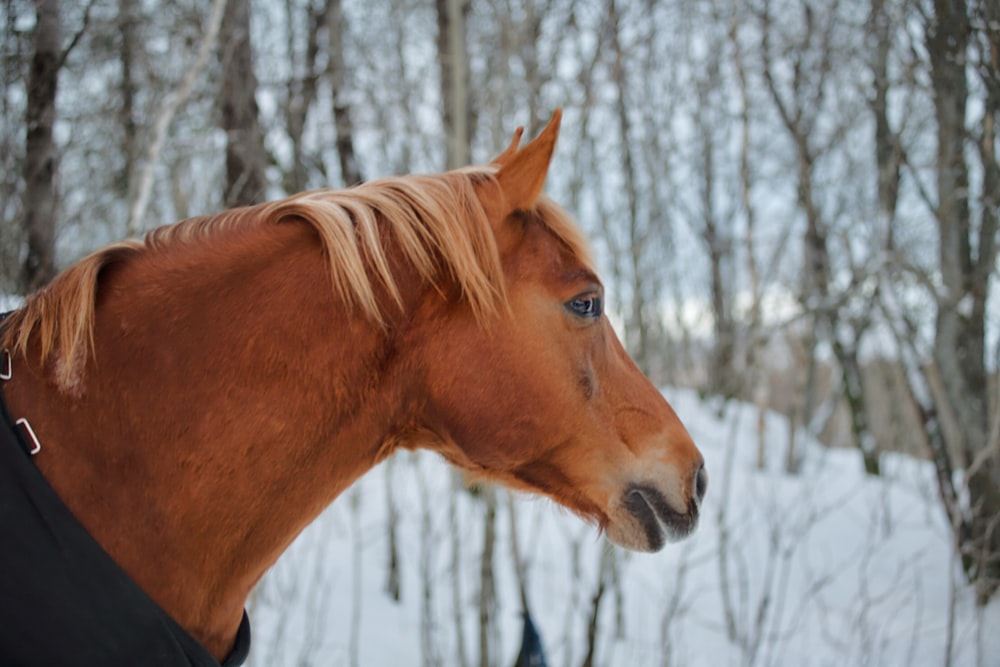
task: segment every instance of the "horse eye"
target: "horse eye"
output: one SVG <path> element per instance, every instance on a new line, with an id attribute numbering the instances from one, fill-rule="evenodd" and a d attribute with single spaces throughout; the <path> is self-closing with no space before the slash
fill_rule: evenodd
<path id="1" fill-rule="evenodd" d="M 570 300 L 566 305 L 571 312 L 578 316 L 588 318 L 597 318 L 601 316 L 602 312 L 602 301 L 600 296 L 594 296 L 580 297 Z"/>

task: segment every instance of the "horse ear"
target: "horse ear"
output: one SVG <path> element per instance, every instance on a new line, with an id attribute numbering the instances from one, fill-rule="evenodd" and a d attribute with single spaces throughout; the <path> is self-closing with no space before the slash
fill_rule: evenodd
<path id="1" fill-rule="evenodd" d="M 541 192 L 544 185 L 558 135 L 561 118 L 561 110 L 557 109 L 546 127 L 539 136 L 520 150 L 510 154 L 511 146 L 501 156 L 502 160 L 496 178 L 504 199 L 505 217 L 516 210 L 532 208 Z M 514 145 L 519 137 L 515 135 Z"/>
<path id="2" fill-rule="evenodd" d="M 506 149 L 490 162 L 492 165 L 503 166 L 516 153 L 519 147 L 520 141 L 524 131 L 524 127 L 518 127 L 515 131 L 512 140 Z"/>

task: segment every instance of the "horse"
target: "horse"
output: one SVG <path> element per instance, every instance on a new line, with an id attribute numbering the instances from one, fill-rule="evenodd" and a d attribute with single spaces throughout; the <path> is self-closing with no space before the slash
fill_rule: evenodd
<path id="1" fill-rule="evenodd" d="M 68 268 L 3 321 L 5 428 L 17 435 L 18 485 L 43 484 L 45 497 L 107 561 L 100 568 L 121 571 L 126 599 L 149 599 L 192 664 L 238 664 L 246 655 L 249 628 L 244 608 L 253 587 L 299 533 L 359 477 L 399 449 L 429 449 L 476 478 L 548 497 L 596 525 L 613 542 L 631 550 L 655 551 L 695 530 L 707 480 L 702 456 L 672 408 L 626 353 L 604 311 L 604 291 L 583 233 L 567 212 L 543 193 L 562 117 L 558 110 L 538 137 L 521 147 L 522 128 L 492 163 L 438 174 L 381 178 L 343 191 L 317 190 L 154 229 L 143 238 L 105 246 Z M 52 589 L 52 578 L 31 572 L 0 584 L 0 660 L 23 649 L 34 623 L 22 622 L 16 638 L 7 625 L 38 597 L 37 580 Z M 78 566 L 63 545 L 57 602 L 92 584 L 66 572 Z M 55 531 L 52 526 L 9 539 L 7 549 L 31 549 Z M 110 586 L 79 593 L 81 607 L 94 608 Z M 99 625 L 124 623 L 130 609 Z M 111 628 L 109 643 L 126 641 Z"/>

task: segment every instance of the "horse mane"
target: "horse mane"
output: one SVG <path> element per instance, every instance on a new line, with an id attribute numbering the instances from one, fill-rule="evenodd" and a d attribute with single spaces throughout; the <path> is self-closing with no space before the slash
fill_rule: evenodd
<path id="1" fill-rule="evenodd" d="M 475 191 L 476 184 L 495 183 L 496 166 L 466 168 L 437 175 L 413 175 L 380 179 L 345 190 L 318 190 L 301 193 L 281 200 L 189 219 L 150 230 L 142 241 L 127 240 L 97 250 L 58 275 L 50 284 L 28 297 L 24 306 L 7 317 L 0 338 L 0 348 L 25 354 L 32 336 L 38 336 L 42 364 L 55 352 L 59 362 L 55 371 L 59 386 L 69 386 L 86 357 L 93 352 L 93 323 L 100 273 L 113 264 L 131 261 L 144 254 L 162 252 L 180 246 L 206 242 L 226 230 L 254 225 L 301 221 L 317 231 L 327 257 L 334 290 L 342 300 L 357 306 L 377 323 L 384 323 L 371 274 L 399 306 L 403 305 L 381 237 L 382 225 L 387 224 L 403 256 L 425 280 L 435 284 L 445 272 L 457 283 L 480 323 L 508 307 L 498 247 L 486 213 Z M 532 213 L 576 256 L 592 268 L 587 241 L 567 213 L 545 196 L 540 197 Z"/>

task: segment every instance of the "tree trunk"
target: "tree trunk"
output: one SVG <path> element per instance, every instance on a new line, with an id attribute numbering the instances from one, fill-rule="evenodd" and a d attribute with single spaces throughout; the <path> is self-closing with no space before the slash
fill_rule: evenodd
<path id="1" fill-rule="evenodd" d="M 303 143 L 307 117 L 316 99 L 318 78 L 317 71 L 317 62 L 320 51 L 319 37 L 324 19 L 323 12 L 311 3 L 306 3 L 305 11 L 308 18 L 305 34 L 300 34 L 296 29 L 297 23 L 291 3 L 286 4 L 287 40 L 290 46 L 305 41 L 305 52 L 300 59 L 294 47 L 290 47 L 289 67 L 291 72 L 286 87 L 285 114 L 285 126 L 291 145 L 291 167 L 283 176 L 283 186 L 286 193 L 296 193 L 307 189 L 308 174 Z"/>
<path id="2" fill-rule="evenodd" d="M 847 344 L 842 336 L 833 336 L 832 341 L 835 355 L 841 368 L 842 378 L 841 393 L 848 406 L 851 432 L 857 446 L 861 452 L 866 473 L 875 476 L 880 475 L 880 453 L 869 420 L 869 415 L 865 400 L 864 379 L 857 344 Z M 858 332 L 856 339 L 861 338 Z"/>
<path id="3" fill-rule="evenodd" d="M 492 639 L 496 629 L 496 590 L 494 570 L 496 531 L 497 490 L 486 484 L 483 491 L 485 507 L 483 550 L 481 556 L 480 570 L 479 621 L 479 641 L 480 654 L 479 667 L 492 667 Z"/>
<path id="4" fill-rule="evenodd" d="M 344 185 L 349 186 L 361 183 L 363 179 L 354 148 L 354 131 L 348 97 L 346 93 L 343 39 L 345 31 L 343 14 L 340 0 L 328 0 L 326 11 L 326 23 L 328 31 L 328 65 L 333 97 L 333 113 L 340 170 Z"/>
<path id="5" fill-rule="evenodd" d="M 591 607 L 587 625 L 587 639 L 586 652 L 580 667 L 594 667 L 596 654 L 601 606 L 606 589 L 606 585 L 614 565 L 615 554 L 611 545 L 605 542 L 598 569 L 596 586 L 591 601 Z"/>
<path id="6" fill-rule="evenodd" d="M 902 157 L 898 138 L 891 128 L 888 111 L 889 81 L 889 58 L 892 36 L 892 21 L 886 10 L 883 0 L 873 0 L 869 17 L 869 35 L 874 59 L 871 64 L 874 93 L 870 102 L 875 124 L 875 153 L 878 183 L 877 188 L 880 223 L 880 231 L 885 252 L 892 253 L 895 245 L 893 228 L 896 215 Z"/>
<path id="7" fill-rule="evenodd" d="M 394 481 L 393 472 L 395 468 L 395 458 L 389 458 L 384 465 L 385 469 L 385 487 L 387 515 L 386 520 L 387 534 L 386 538 L 388 552 L 387 556 L 385 593 L 395 602 L 399 602 L 401 598 L 401 587 L 398 528 L 399 516 L 394 491 Z"/>
<path id="8" fill-rule="evenodd" d="M 719 168 L 716 163 L 716 156 L 719 151 L 720 122 L 709 110 L 718 106 L 715 94 L 721 89 L 720 59 L 724 50 L 722 43 L 711 46 L 695 82 L 699 108 L 707 110 L 694 118 L 699 155 L 697 179 L 699 183 L 700 227 L 698 231 L 709 259 L 709 289 L 714 332 L 714 343 L 709 364 L 707 387 L 710 392 L 728 398 L 735 397 L 739 388 L 735 379 L 735 326 L 731 304 L 733 288 L 729 283 L 729 268 L 732 264 L 732 234 L 725 220 L 730 216 L 718 211 Z"/>
<path id="9" fill-rule="evenodd" d="M 265 171 L 267 160 L 258 119 L 259 114 L 255 96 L 257 83 L 253 67 L 253 56 L 250 38 L 250 2 L 227 2 L 221 29 L 220 55 L 222 70 L 219 98 L 221 110 L 221 125 L 227 136 L 226 159 L 226 175 L 223 201 L 226 208 L 258 203 L 264 199 L 266 186 Z"/>
<path id="10" fill-rule="evenodd" d="M 628 86 L 625 61 L 627 57 L 621 38 L 622 24 L 621 15 L 615 0 L 608 0 L 608 29 L 610 46 L 612 51 L 611 83 L 615 86 L 614 107 L 615 123 L 619 138 L 621 153 L 621 171 L 623 178 L 624 209 L 627 244 L 623 257 L 627 262 L 627 280 L 630 290 L 630 302 L 626 319 L 626 345 L 634 361 L 646 375 L 651 373 L 651 347 L 647 317 L 648 304 L 647 299 L 649 276 L 644 265 L 648 256 L 649 226 L 648 221 L 640 211 L 636 156 L 633 151 L 633 123 L 629 115 Z"/>
<path id="11" fill-rule="evenodd" d="M 798 297 L 804 309 L 812 314 L 814 344 L 824 339 L 830 341 L 840 367 L 840 392 L 849 412 L 852 436 L 862 455 L 866 471 L 872 474 L 879 474 L 879 458 L 868 412 L 868 402 L 857 356 L 862 337 L 870 322 L 870 312 L 849 311 L 831 287 L 834 283 L 829 238 L 831 223 L 819 204 L 821 184 L 814 173 L 822 150 L 815 146 L 814 131 L 819 121 L 826 77 L 835 69 L 830 49 L 821 47 L 819 64 L 811 69 L 817 80 L 811 81 L 797 75 L 793 79 L 793 89 L 787 99 L 782 95 L 773 70 L 769 5 L 765 5 L 762 47 L 765 57 L 764 76 L 768 91 L 794 144 L 797 161 L 797 203 L 805 218 L 806 227 L 803 239 L 803 289 Z M 804 8 L 805 33 L 795 50 L 794 70 L 799 71 L 815 38 L 821 46 L 827 44 L 827 35 L 809 7 Z M 813 419 L 812 384 L 810 380 L 805 405 L 804 423 L 808 428 Z M 816 360 L 813 356 L 809 371 L 814 373 Z"/>
<path id="12" fill-rule="evenodd" d="M 121 79 L 120 87 L 121 100 L 122 151 L 124 161 L 117 185 L 118 193 L 123 201 L 132 201 L 134 180 L 139 153 L 139 125 L 137 117 L 135 100 L 138 86 L 135 81 L 134 68 L 136 64 L 136 56 L 140 42 L 137 32 L 138 20 L 136 16 L 135 0 L 119 0 L 120 51 Z"/>
<path id="13" fill-rule="evenodd" d="M 57 163 L 53 138 L 53 126 L 56 114 L 56 99 L 59 71 L 62 65 L 60 8 L 58 0 L 35 0 L 36 22 L 32 38 L 34 50 L 28 82 L 26 120 L 27 131 L 24 168 L 25 186 L 23 201 L 23 226 L 28 245 L 20 276 L 20 289 L 25 293 L 34 291 L 46 284 L 55 274 L 55 258 L 56 194 L 54 182 Z"/>
<path id="14" fill-rule="evenodd" d="M 461 537 L 463 530 L 459 517 L 458 506 L 459 494 L 466 492 L 461 472 L 457 469 L 450 470 L 451 488 L 448 494 L 448 516 L 450 548 L 450 564 L 452 620 L 456 641 L 455 652 L 456 660 L 452 664 L 456 667 L 467 667 L 469 663 L 467 656 L 463 618 L 463 612 L 466 602 L 463 595 L 462 576 L 463 545 Z"/>
<path id="15" fill-rule="evenodd" d="M 889 57 L 892 40 L 892 21 L 886 9 L 884 0 L 872 0 L 868 21 L 868 36 L 873 57 L 871 65 L 873 91 L 870 106 L 874 119 L 874 154 L 877 171 L 877 187 L 879 235 L 883 254 L 890 257 L 895 249 L 894 230 L 897 208 L 902 156 L 898 137 L 891 127 L 888 108 L 889 86 Z M 835 353 L 843 368 L 843 393 L 850 409 L 851 427 L 856 443 L 861 448 L 866 472 L 879 475 L 880 465 L 877 448 L 866 410 L 863 379 L 856 345 L 846 347 L 839 343 Z"/>
<path id="16" fill-rule="evenodd" d="M 446 169 L 454 169 L 468 165 L 470 161 L 472 132 L 471 109 L 469 102 L 469 75 L 466 42 L 466 23 L 471 5 L 470 0 L 435 0 L 438 28 L 437 39 L 441 81 L 441 95 L 443 110 L 443 120 L 447 145 Z"/>
<path id="17" fill-rule="evenodd" d="M 934 15 L 926 29 L 937 130 L 936 203 L 942 288 L 938 300 L 933 358 L 938 366 L 946 400 L 956 416 L 956 429 L 948 449 L 964 456 L 969 502 L 963 530 L 956 535 L 966 575 L 976 586 L 978 600 L 984 605 L 1000 585 L 1000 460 L 988 447 L 988 392 L 985 359 L 985 309 L 995 256 L 994 238 L 997 231 L 988 212 L 976 230 L 969 202 L 969 171 L 964 151 L 969 137 L 965 125 L 968 98 L 967 65 L 971 28 L 968 10 L 964 0 L 934 0 Z"/>

